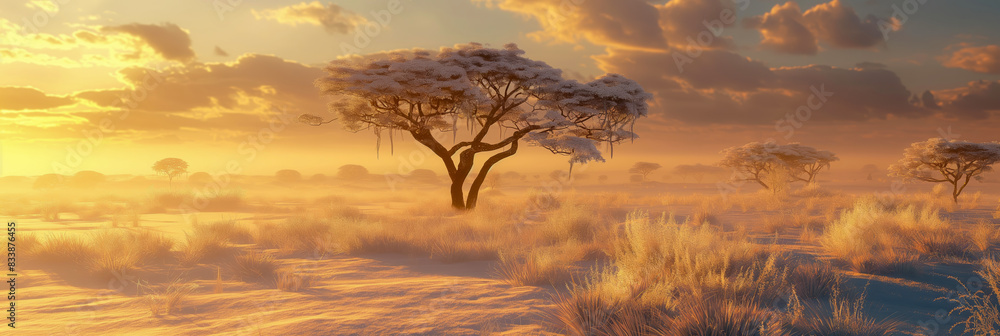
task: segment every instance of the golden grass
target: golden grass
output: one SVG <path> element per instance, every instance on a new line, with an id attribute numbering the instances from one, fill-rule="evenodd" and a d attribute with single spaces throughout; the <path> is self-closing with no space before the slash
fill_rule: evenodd
<path id="1" fill-rule="evenodd" d="M 44 265 L 53 266 L 73 266 L 87 271 L 102 280 L 114 279 L 133 272 L 146 263 L 164 260 L 169 257 L 174 242 L 164 236 L 147 231 L 136 232 L 117 230 L 101 230 L 88 235 L 54 235 L 38 242 L 28 243 L 37 246 L 25 251 L 26 256 Z"/>
<path id="2" fill-rule="evenodd" d="M 157 286 L 139 285 L 144 291 L 150 293 L 145 295 L 145 302 L 151 314 L 155 317 L 157 316 L 168 315 L 178 312 L 181 308 L 181 303 L 190 295 L 196 291 L 199 287 L 198 285 L 184 282 L 179 279 L 175 279 L 174 281 Z"/>
<path id="3" fill-rule="evenodd" d="M 949 314 L 961 314 L 965 315 L 964 319 L 959 321 L 949 329 L 949 333 L 960 327 L 967 333 L 978 335 L 1000 335 L 1000 260 L 992 259 L 982 259 L 981 268 L 976 273 L 980 278 L 983 287 L 972 291 L 965 283 L 956 278 L 952 277 L 964 290 L 957 293 L 956 297 L 946 297 L 938 299 L 948 301 L 957 305 Z"/>
<path id="4" fill-rule="evenodd" d="M 776 317 L 775 312 L 755 306 L 739 304 L 735 302 L 726 300 L 698 300 L 684 307 L 679 315 L 670 319 L 667 330 L 658 332 L 662 335 L 735 335 L 758 336 L 769 336 L 788 335 L 782 328 L 780 319 Z"/>
<path id="5" fill-rule="evenodd" d="M 839 287 L 834 287 L 829 298 L 829 312 L 813 311 L 811 316 L 796 321 L 792 328 L 801 334 L 816 335 L 842 335 L 875 336 L 896 335 L 901 325 L 898 321 L 890 320 L 876 320 L 867 316 L 864 312 L 864 304 L 866 297 L 864 290 L 855 300 L 848 299 Z"/>
<path id="6" fill-rule="evenodd" d="M 275 281 L 276 285 L 279 290 L 291 292 L 297 292 L 302 290 L 311 288 L 313 286 L 314 280 L 312 276 L 308 275 L 304 275 L 293 271 L 282 270 L 277 273 Z"/>
<path id="7" fill-rule="evenodd" d="M 829 254 L 844 262 L 856 271 L 864 273 L 895 273 L 916 271 L 922 258 L 935 257 L 956 257 L 963 256 L 968 246 L 968 240 L 959 232 L 953 229 L 950 222 L 940 217 L 937 211 L 927 207 L 919 208 L 914 204 L 905 205 L 885 203 L 873 198 L 865 198 L 860 200 L 850 209 L 843 212 L 838 220 L 829 225 L 820 240 L 821 244 Z"/>
<path id="8" fill-rule="evenodd" d="M 835 288 L 841 286 L 842 282 L 841 278 L 833 271 L 832 266 L 828 264 L 808 263 L 803 263 L 795 266 L 789 274 L 789 280 L 796 293 L 796 297 L 807 299 L 826 297 L 830 295 Z"/>
<path id="9" fill-rule="evenodd" d="M 562 285 L 570 281 L 572 277 L 572 264 L 560 258 L 556 251 L 549 249 L 534 249 L 521 255 L 500 254 L 500 258 L 496 271 L 509 285 L 514 286 Z"/>
<path id="10" fill-rule="evenodd" d="M 984 253 L 990 250 L 996 243 L 1000 235 L 995 225 L 985 220 L 980 220 L 971 228 L 969 235 L 973 244 L 980 253 Z"/>
<path id="11" fill-rule="evenodd" d="M 234 272 L 244 281 L 263 282 L 271 281 L 275 279 L 278 271 L 279 263 L 272 255 L 258 251 L 250 250 L 236 256 L 234 260 L 233 267 Z"/>
<path id="12" fill-rule="evenodd" d="M 244 243 L 252 240 L 249 230 L 232 221 L 221 221 L 206 225 L 196 223 L 192 225 L 192 230 L 185 233 L 186 239 L 185 243 L 180 248 L 179 260 L 186 265 L 195 264 L 207 260 L 220 258 L 228 255 L 229 248 L 231 243 Z"/>

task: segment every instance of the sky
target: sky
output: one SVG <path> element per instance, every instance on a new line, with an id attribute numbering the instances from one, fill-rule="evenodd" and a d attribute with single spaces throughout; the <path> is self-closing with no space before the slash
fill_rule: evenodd
<path id="1" fill-rule="evenodd" d="M 938 136 L 990 142 L 1000 139 L 1000 2 L 993 0 L 843 0 L 819 1 L 721 0 L 398 0 L 308 1 L 185 0 L 166 2 L 107 0 L 0 1 L 0 175 L 36 175 L 94 170 L 110 174 L 150 174 L 153 161 L 175 156 L 190 162 L 190 171 L 223 172 L 236 166 L 240 173 L 266 175 L 288 168 L 308 173 L 332 173 L 343 164 L 363 164 L 376 173 L 401 173 L 416 167 L 443 171 L 443 167 L 406 137 L 382 135 L 381 147 L 372 132 L 351 133 L 336 123 L 314 128 L 294 121 L 302 113 L 333 116 L 313 82 L 323 76 L 326 62 L 353 55 L 417 48 L 433 50 L 473 41 L 498 48 L 513 42 L 531 58 L 563 70 L 563 77 L 585 81 L 613 72 L 633 79 L 652 95 L 649 116 L 635 124 L 639 139 L 616 147 L 614 156 L 594 170 L 623 170 L 638 160 L 673 165 L 718 162 L 720 150 L 754 141 L 797 142 L 837 153 L 841 160 L 833 168 L 855 169 L 869 163 L 885 166 L 902 156 L 902 150 L 911 143 Z M 549 170 L 566 165 L 566 159 L 534 147 L 499 165 L 500 170 Z"/>

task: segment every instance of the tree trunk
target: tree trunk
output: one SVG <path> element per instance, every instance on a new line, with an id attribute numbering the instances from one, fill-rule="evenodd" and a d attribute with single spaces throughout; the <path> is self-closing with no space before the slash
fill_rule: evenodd
<path id="1" fill-rule="evenodd" d="M 478 201 L 478 194 L 485 179 L 488 173 L 495 164 L 500 161 L 515 154 L 518 149 L 518 142 L 514 141 L 509 149 L 493 156 L 486 160 L 481 168 L 479 173 L 474 180 L 468 193 L 468 197 L 465 205 L 467 210 L 475 209 Z"/>
<path id="2" fill-rule="evenodd" d="M 465 177 L 456 174 L 449 176 L 452 182 L 450 190 L 452 202 L 452 207 L 461 210 L 465 210 L 466 206 L 463 193 L 463 188 Z"/>

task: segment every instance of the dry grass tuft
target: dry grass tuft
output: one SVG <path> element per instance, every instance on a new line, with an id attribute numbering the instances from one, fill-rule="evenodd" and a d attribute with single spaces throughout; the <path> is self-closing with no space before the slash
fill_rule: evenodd
<path id="1" fill-rule="evenodd" d="M 937 211 L 926 207 L 920 208 L 913 204 L 907 205 L 889 204 L 870 197 L 857 202 L 854 207 L 843 212 L 838 220 L 829 225 L 820 242 L 828 253 L 847 264 L 856 271 L 866 273 L 888 273 L 915 272 L 919 267 L 921 259 L 931 257 L 952 257 L 963 256 L 968 246 L 968 240 L 960 232 L 953 230 L 950 222 L 941 218 Z"/>
<path id="2" fill-rule="evenodd" d="M 235 257 L 233 265 L 234 271 L 243 281 L 253 281 L 257 282 L 266 281 L 271 281 L 276 278 L 278 267 L 278 263 L 272 255 L 261 252 L 250 250 Z"/>
<path id="3" fill-rule="evenodd" d="M 881 336 L 894 335 L 898 332 L 901 325 L 898 321 L 890 320 L 876 320 L 869 317 L 864 313 L 864 303 L 866 296 L 864 292 L 854 300 L 847 299 L 839 287 L 834 287 L 829 298 L 830 309 L 828 313 L 813 311 L 812 317 L 798 320 L 792 327 L 802 334 L 815 335 L 846 335 L 869 336 Z"/>
<path id="4" fill-rule="evenodd" d="M 528 286 L 551 285 L 555 286 L 564 284 L 572 280 L 572 265 L 559 258 L 554 250 L 533 250 L 521 255 L 510 255 L 500 254 L 500 259 L 496 269 L 499 276 L 512 286 Z"/>
<path id="5" fill-rule="evenodd" d="M 984 253 L 990 250 L 1000 237 L 1000 233 L 995 225 L 985 220 L 981 220 L 976 223 L 970 231 L 969 235 L 978 252 Z"/>
<path id="6" fill-rule="evenodd" d="M 283 271 L 278 272 L 275 282 L 278 289 L 284 291 L 293 292 L 297 292 L 301 290 L 311 288 L 314 281 L 313 277 L 309 275 L 305 275 L 292 271 Z"/>
<path id="7" fill-rule="evenodd" d="M 965 319 L 959 321 L 949 329 L 949 333 L 960 327 L 967 333 L 972 333 L 976 335 L 1000 335 L 1000 260 L 992 259 L 985 259 L 981 261 L 982 268 L 976 272 L 981 279 L 982 287 L 975 290 L 970 290 L 965 283 L 956 278 L 951 277 L 961 285 L 964 290 L 957 293 L 957 297 L 945 297 L 938 300 L 946 300 L 957 305 L 949 314 L 965 314 Z"/>
<path id="8" fill-rule="evenodd" d="M 67 266 L 84 269 L 102 280 L 119 278 L 136 270 L 143 264 L 164 260 L 170 256 L 173 241 L 161 235 L 146 231 L 136 232 L 116 230 L 102 230 L 89 235 L 70 235 L 66 234 L 50 236 L 46 239 L 28 243 L 34 246 L 25 252 L 28 257 L 43 265 L 52 266 Z"/>
<path id="9" fill-rule="evenodd" d="M 789 281 L 793 286 L 798 297 L 806 299 L 819 298 L 826 297 L 831 294 L 834 289 L 840 286 L 842 282 L 839 276 L 832 270 L 831 265 L 826 264 L 808 263 L 803 263 L 796 266 L 789 275 Z"/>
<path id="10" fill-rule="evenodd" d="M 140 285 L 146 292 L 150 292 L 145 297 L 146 304 L 153 316 L 168 315 L 180 311 L 182 301 L 199 288 L 196 284 L 188 283 L 184 283 L 178 279 L 169 283 L 154 287 L 146 285 Z"/>
<path id="11" fill-rule="evenodd" d="M 679 310 L 680 314 L 671 319 L 669 331 L 662 334 L 669 335 L 734 335 L 757 336 L 767 336 L 788 335 L 782 329 L 780 317 L 772 311 L 753 306 L 738 304 L 732 301 L 706 300 L 699 300 Z"/>

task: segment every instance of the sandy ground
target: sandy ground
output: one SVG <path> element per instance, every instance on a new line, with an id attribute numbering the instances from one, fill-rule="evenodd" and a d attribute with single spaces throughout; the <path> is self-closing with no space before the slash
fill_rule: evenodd
<path id="1" fill-rule="evenodd" d="M 550 287 L 510 287 L 493 273 L 494 262 L 443 263 L 425 258 L 394 255 L 367 255 L 324 258 L 281 258 L 283 265 L 315 276 L 314 287 L 298 292 L 284 292 L 267 285 L 224 280 L 221 293 L 214 293 L 215 271 L 208 267 L 151 271 L 189 279 L 200 288 L 184 301 L 178 313 L 161 317 L 152 317 L 140 289 L 130 288 L 113 279 L 106 284 L 80 283 L 72 274 L 39 270 L 37 265 L 22 265 L 19 279 L 18 335 L 82 335 L 95 334 L 192 335 L 215 334 L 238 335 L 318 334 L 331 335 L 477 335 L 489 333 L 512 335 L 552 334 L 551 329 L 539 324 L 557 290 Z M 942 334 L 955 320 L 941 315 L 954 307 L 949 302 L 933 300 L 948 295 L 957 288 L 957 279 L 975 285 L 974 265 L 957 261 L 932 264 L 920 274 L 901 277 L 876 276 L 842 271 L 856 288 L 867 288 L 867 309 L 876 319 L 892 318 L 905 322 L 910 332 L 924 326 Z M 17 219 L 21 232 L 81 234 L 106 227 L 106 223 L 74 220 L 69 214 L 65 220 L 46 222 L 33 218 Z M 179 214 L 144 214 L 141 227 L 129 230 L 153 230 L 180 241 L 189 227 Z M 821 260 L 826 258 L 817 246 L 799 241 L 800 229 L 792 229 L 777 236 L 761 234 L 755 236 L 762 241 L 772 240 L 800 258 Z M 948 214 L 960 227 L 970 225 L 979 219 L 989 219 L 995 206 L 996 194 L 984 197 L 980 207 Z M 200 213 L 197 221 L 236 220 L 246 222 L 283 219 L 291 214 Z M 731 211 L 717 215 L 720 222 L 759 225 L 763 213 Z M 674 185 L 680 193 L 713 193 L 715 185 Z M 692 206 L 646 207 L 649 212 L 669 211 L 686 216 Z M 397 205 L 372 205 L 363 208 L 367 212 L 380 211 Z M 637 194 L 663 192 L 659 188 L 630 190 Z M 843 190 L 855 191 L 862 186 L 846 185 Z M 584 194 L 589 188 L 581 187 L 575 191 Z"/>

